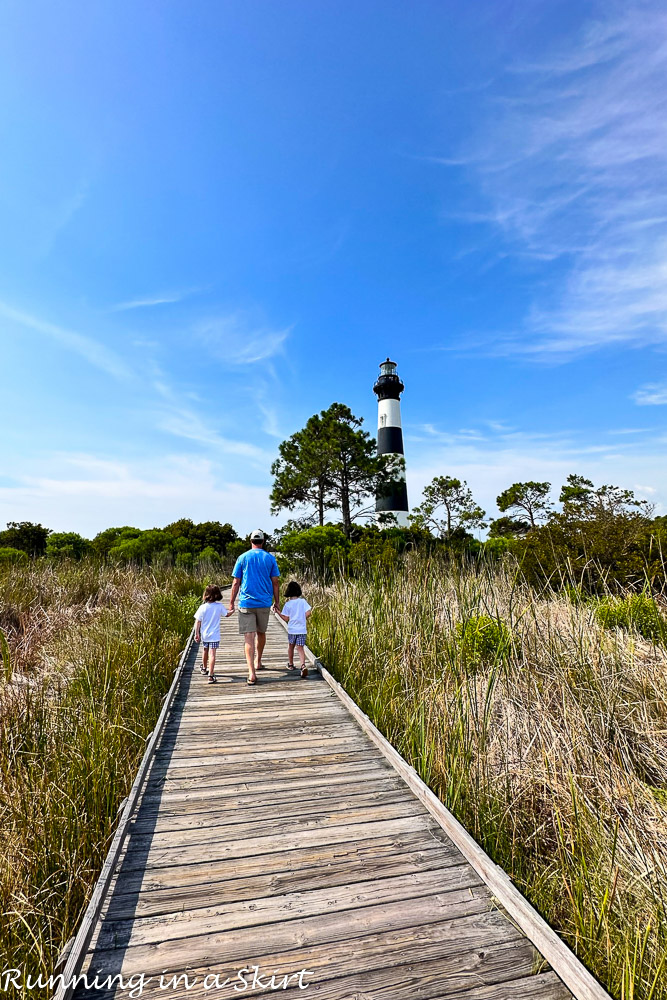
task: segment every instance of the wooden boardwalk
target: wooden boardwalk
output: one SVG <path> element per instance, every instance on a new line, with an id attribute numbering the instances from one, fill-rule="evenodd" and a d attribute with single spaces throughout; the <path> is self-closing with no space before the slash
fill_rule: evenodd
<path id="1" fill-rule="evenodd" d="M 159 742 L 82 970 L 89 976 L 152 976 L 141 997 L 230 997 L 261 992 L 251 986 L 256 965 L 266 993 L 290 975 L 289 985 L 279 995 L 316 997 L 325 1000 L 421 1000 L 456 997 L 466 1000 L 565 1000 L 573 995 L 495 900 L 492 892 L 331 686 L 317 673 L 304 680 L 286 671 L 286 639 L 279 621 L 271 619 L 265 656 L 266 667 L 255 688 L 247 687 L 242 644 L 234 617 L 224 622 L 215 686 L 199 673 L 200 651 L 194 646 L 186 660 L 178 691 Z M 131 995 L 119 985 L 108 990 L 77 988 L 76 999 Z M 160 986 L 185 973 L 190 981 L 164 991 Z M 607 996 L 599 988 L 580 997 Z"/>

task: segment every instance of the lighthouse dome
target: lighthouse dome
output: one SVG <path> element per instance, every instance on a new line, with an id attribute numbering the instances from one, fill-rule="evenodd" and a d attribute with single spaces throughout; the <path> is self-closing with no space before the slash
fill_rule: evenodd
<path id="1" fill-rule="evenodd" d="M 397 365 L 388 358 L 380 364 L 380 374 L 373 388 L 374 393 L 377 395 L 379 400 L 386 399 L 394 399 L 398 400 L 405 387 L 396 372 Z"/>

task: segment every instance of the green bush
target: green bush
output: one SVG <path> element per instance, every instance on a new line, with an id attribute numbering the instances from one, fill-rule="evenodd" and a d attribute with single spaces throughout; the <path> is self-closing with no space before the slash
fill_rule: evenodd
<path id="1" fill-rule="evenodd" d="M 506 657 L 511 647 L 511 631 L 503 620 L 486 615 L 477 615 L 457 623 L 455 627 L 455 635 L 457 644 L 467 668 L 474 670 L 481 666 L 491 664 Z"/>
<path id="2" fill-rule="evenodd" d="M 206 563 L 218 565 L 221 563 L 221 558 L 218 552 L 210 546 L 205 547 L 197 557 L 197 563 Z"/>
<path id="3" fill-rule="evenodd" d="M 607 629 L 618 628 L 636 631 L 647 640 L 657 643 L 667 643 L 667 623 L 661 614 L 655 602 L 648 594 L 634 594 L 623 598 L 606 598 L 600 601 L 595 610 L 596 619 L 602 627 Z"/>
<path id="4" fill-rule="evenodd" d="M 28 562 L 28 556 L 26 552 L 12 547 L 0 547 L 0 564 L 22 564 Z"/>

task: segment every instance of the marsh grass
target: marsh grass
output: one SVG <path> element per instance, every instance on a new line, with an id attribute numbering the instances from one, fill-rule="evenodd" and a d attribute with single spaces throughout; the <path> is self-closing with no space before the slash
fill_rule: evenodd
<path id="1" fill-rule="evenodd" d="M 28 567 L 5 568 L 0 575 L 0 625 L 6 638 L 4 655 L 11 664 L 0 687 L 0 953 L 4 966 L 49 975 L 59 953 L 76 926 L 109 848 L 120 803 L 129 791 L 145 748 L 145 740 L 155 724 L 205 581 L 175 569 L 155 572 L 129 568 L 119 569 L 89 562 L 54 565 L 43 560 Z"/>
<path id="2" fill-rule="evenodd" d="M 555 595 L 541 596 L 522 583 L 510 564 L 461 568 L 416 554 L 395 571 L 337 583 L 315 594 L 311 645 L 366 713 L 615 997 L 627 1000 L 665 1000 L 667 993 L 665 958 L 667 935 L 667 651 L 643 638 L 629 619 L 625 628 L 602 628 L 594 604 Z M 484 657 L 470 637 L 481 635 Z"/>

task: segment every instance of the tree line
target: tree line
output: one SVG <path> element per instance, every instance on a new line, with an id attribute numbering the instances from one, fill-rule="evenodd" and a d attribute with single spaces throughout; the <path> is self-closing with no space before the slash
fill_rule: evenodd
<path id="1" fill-rule="evenodd" d="M 185 518 L 171 523 L 163 528 L 141 529 L 129 526 L 106 528 L 90 540 L 75 532 L 54 532 L 40 524 L 28 522 L 9 522 L 6 530 L 0 532 L 0 562 L 20 562 L 32 557 L 41 557 L 80 559 L 88 555 L 123 563 L 131 562 L 164 563 L 187 567 L 198 561 L 219 562 L 225 557 L 232 559 L 249 547 L 249 540 L 241 538 L 231 524 L 214 521 L 197 523 Z"/>
<path id="2" fill-rule="evenodd" d="M 275 515 L 288 510 L 293 516 L 271 540 L 286 567 L 327 575 L 335 570 L 353 573 L 370 564 L 390 568 L 409 550 L 438 550 L 457 557 L 515 555 L 525 575 L 535 582 L 553 583 L 567 576 L 589 589 L 613 586 L 639 586 L 647 581 L 658 590 L 665 586 L 663 552 L 667 546 L 667 517 L 653 517 L 653 506 L 627 489 L 612 485 L 595 486 L 592 481 L 578 474 L 569 475 L 560 490 L 557 510 L 549 481 L 513 482 L 495 499 L 501 516 L 489 520 L 465 481 L 450 475 L 437 476 L 425 487 L 421 503 L 413 509 L 407 528 L 395 525 L 391 514 L 374 515 L 376 497 L 392 490 L 396 479 L 403 474 L 402 458 L 376 455 L 376 441 L 363 429 L 362 422 L 345 404 L 337 403 L 309 418 L 304 427 L 282 442 L 272 468 L 271 511 Z M 34 556 L 79 559 L 88 554 L 118 562 L 163 562 L 186 567 L 198 562 L 229 563 L 250 545 L 229 523 L 181 519 L 161 528 L 144 530 L 127 526 L 107 529 L 89 540 L 74 532 L 52 532 L 38 524 L 11 521 L 0 535 L 0 562 L 14 562 Z M 482 542 L 474 533 L 488 528 L 488 539 Z"/>

